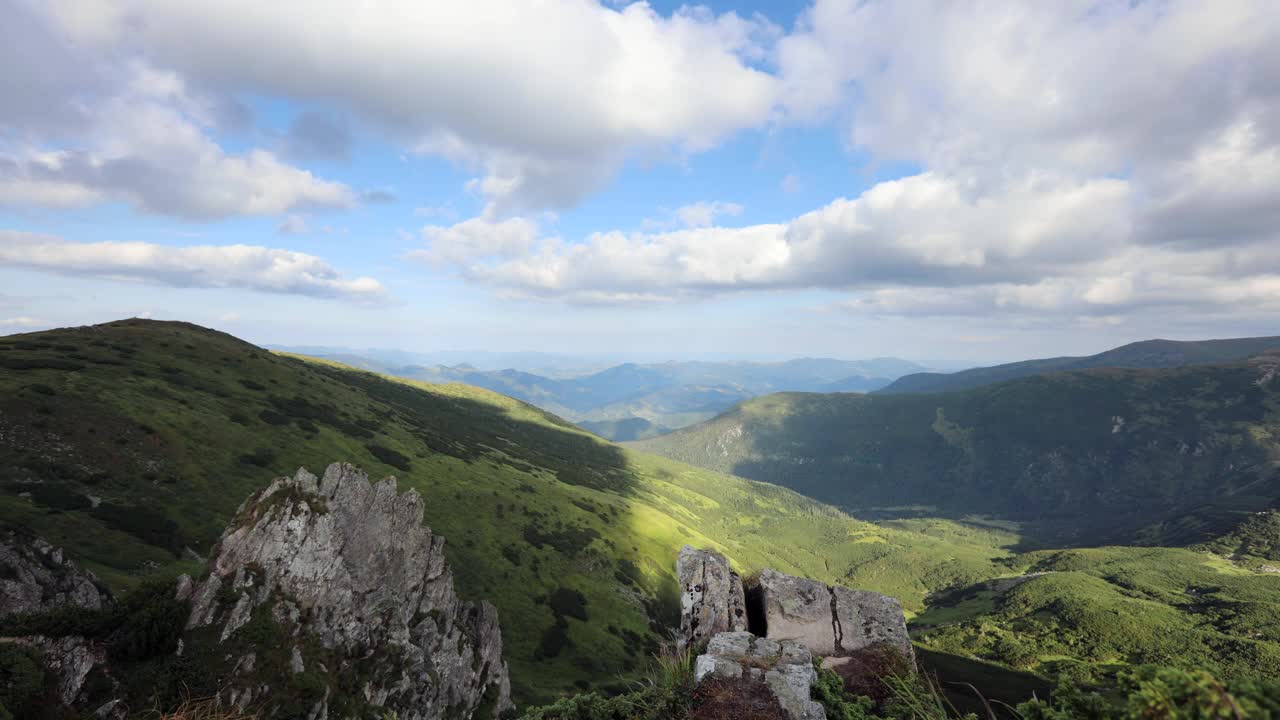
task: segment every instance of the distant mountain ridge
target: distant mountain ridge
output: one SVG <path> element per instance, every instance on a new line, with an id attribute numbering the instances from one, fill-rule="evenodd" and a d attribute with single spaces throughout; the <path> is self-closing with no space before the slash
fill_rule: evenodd
<path id="1" fill-rule="evenodd" d="M 1280 336 L 1190 341 L 1178 341 L 1158 339 L 1135 342 L 1090 356 L 1076 357 L 1072 356 L 1029 360 L 986 367 L 973 368 L 951 373 L 920 372 L 902 376 L 883 388 L 873 391 L 885 394 L 898 393 L 948 392 L 969 389 L 1013 379 L 1048 372 L 1110 367 L 1123 368 L 1168 368 L 1211 363 L 1239 361 L 1271 349 L 1280 348 Z"/>
<path id="2" fill-rule="evenodd" d="M 461 382 L 514 397 L 566 418 L 603 437 L 617 441 L 640 439 L 705 420 L 747 398 L 778 391 L 843 392 L 868 392 L 884 386 L 902 374 L 922 369 L 920 365 L 896 358 L 879 358 L 852 361 L 822 358 L 803 358 L 774 363 L 690 361 L 646 364 L 625 363 L 573 377 L 552 377 L 517 369 L 480 370 L 468 364 L 387 366 L 374 360 L 343 353 L 317 356 L 370 370 L 431 383 Z"/>

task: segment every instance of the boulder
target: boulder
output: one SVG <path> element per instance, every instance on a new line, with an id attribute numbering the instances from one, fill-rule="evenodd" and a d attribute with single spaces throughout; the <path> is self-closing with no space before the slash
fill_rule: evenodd
<path id="1" fill-rule="evenodd" d="M 749 632 L 737 631 L 717 634 L 710 639 L 704 653 L 697 658 L 695 664 L 695 682 L 700 684 L 709 678 L 717 678 L 764 683 L 790 720 L 826 720 L 825 711 L 821 704 L 811 700 L 811 688 L 818 679 L 809 650 L 800 643 L 787 640 L 781 641 L 757 637 Z"/>
<path id="2" fill-rule="evenodd" d="M 767 568 L 760 576 L 761 597 L 768 637 L 772 639 L 797 641 L 808 648 L 810 652 L 820 655 L 831 655 L 837 651 L 836 621 L 833 613 L 835 602 L 832 590 L 826 585 L 817 581 L 790 576 Z"/>
<path id="3" fill-rule="evenodd" d="M 681 646 L 699 646 L 718 633 L 742 631 L 747 629 L 745 597 L 741 580 L 730 568 L 729 562 L 723 555 L 685 545 L 679 553 L 677 563 L 677 579 L 682 591 L 681 624 L 679 642 Z"/>
<path id="4" fill-rule="evenodd" d="M 909 660 L 915 660 L 901 605 L 895 598 L 878 593 L 862 590 L 853 590 L 840 586 L 834 586 L 831 591 L 834 597 L 835 641 L 836 654 L 857 651 L 876 644 L 886 644 L 896 649 Z"/>
<path id="5" fill-rule="evenodd" d="M 512 707 L 496 610 L 488 602 L 472 603 L 458 599 L 444 553 L 444 539 L 422 525 L 424 501 L 413 489 L 400 494 L 394 477 L 372 484 L 363 472 L 347 464 L 332 464 L 319 479 L 302 468 L 292 477 L 279 478 L 244 503 L 211 555 L 208 577 L 188 590 L 193 600 L 186 642 L 217 643 L 228 665 L 219 697 L 241 708 L 255 705 L 270 713 L 273 695 L 269 684 L 289 675 L 306 673 L 316 687 L 308 717 L 324 719 L 341 687 L 359 686 L 360 692 L 340 699 L 369 706 L 372 714 L 394 713 L 402 720 L 439 720 L 443 718 L 496 718 Z M 239 632 L 252 624 L 252 633 Z"/>

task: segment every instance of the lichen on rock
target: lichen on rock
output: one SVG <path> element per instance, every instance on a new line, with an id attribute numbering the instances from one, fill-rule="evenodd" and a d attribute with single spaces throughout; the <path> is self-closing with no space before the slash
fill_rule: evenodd
<path id="1" fill-rule="evenodd" d="M 679 637 L 680 646 L 700 646 L 717 633 L 747 630 L 747 620 L 744 591 L 740 577 L 730 569 L 729 561 L 722 555 L 684 545 L 677 558 L 677 579 L 681 589 L 681 625 Z"/>

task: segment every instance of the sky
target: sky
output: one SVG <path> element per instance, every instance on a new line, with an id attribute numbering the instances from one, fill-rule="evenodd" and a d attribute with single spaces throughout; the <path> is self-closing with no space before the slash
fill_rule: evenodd
<path id="1" fill-rule="evenodd" d="M 191 321 L 263 344 L 694 357 L 899 356 L 937 365 L 1092 353 L 1136 339 L 1280 335 L 1280 12 L 1272 0 L 983 1 L 851 0 L 716 2 L 702 5 L 541 0 L 445 2 L 302 0 L 0 0 L 0 335 L 137 316 Z"/>

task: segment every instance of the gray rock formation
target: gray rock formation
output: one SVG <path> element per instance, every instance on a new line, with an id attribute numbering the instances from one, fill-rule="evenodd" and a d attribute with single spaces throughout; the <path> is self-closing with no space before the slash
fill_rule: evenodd
<path id="1" fill-rule="evenodd" d="M 0 531 L 0 617 L 11 614 L 24 613 L 66 605 L 72 605 L 89 609 L 98 609 L 109 603 L 109 596 L 92 573 L 81 569 L 63 556 L 63 551 L 40 539 L 24 535 L 14 530 Z"/>
<path id="2" fill-rule="evenodd" d="M 188 641 L 218 643 L 230 661 L 221 697 L 240 707 L 263 702 L 268 708 L 275 697 L 271 683 L 291 675 L 312 678 L 307 686 L 323 685 L 309 696 L 311 718 L 355 715 L 338 687 L 356 687 L 360 703 L 396 713 L 401 720 L 437 720 L 443 718 L 495 718 L 512 705 L 496 610 L 489 604 L 459 601 L 443 552 L 444 540 L 422 525 L 423 499 L 413 490 L 398 494 L 394 477 L 372 485 L 364 473 L 348 464 L 333 464 L 319 480 L 303 468 L 292 478 L 280 478 L 246 501 L 212 553 L 208 578 L 181 591 L 191 593 L 192 610 L 188 626 Z"/>
<path id="3" fill-rule="evenodd" d="M 821 704 L 811 700 L 811 689 L 817 678 L 810 652 L 803 644 L 787 640 L 781 641 L 757 637 L 749 632 L 738 631 L 720 633 L 711 638 L 704 653 L 695 660 L 695 682 L 699 683 L 711 677 L 751 680 L 764 682 L 777 700 L 790 720 L 826 720 L 825 711 Z"/>
<path id="4" fill-rule="evenodd" d="M 900 603 L 892 597 L 868 591 L 850 589 L 839 586 L 830 587 L 817 581 L 789 576 L 772 570 L 765 570 L 760 577 L 761 593 L 768 638 L 798 641 L 816 655 L 839 655 L 859 650 L 873 644 L 887 643 L 912 659 L 913 653 Z"/>
<path id="5" fill-rule="evenodd" d="M 761 573 L 760 586 L 768 637 L 775 639 L 793 640 L 804 644 L 811 652 L 821 655 L 830 655 L 836 652 L 836 623 L 833 613 L 835 603 L 832 592 L 825 584 L 809 579 L 790 576 L 767 568 Z"/>
<path id="6" fill-rule="evenodd" d="M 732 572 L 726 558 L 718 553 L 698 549 L 685 545 L 679 553 L 677 563 L 677 580 L 682 590 L 682 610 L 679 643 L 681 647 L 688 645 L 698 647 L 718 633 L 747 630 L 745 599 L 742 583 L 738 575 Z"/>
<path id="7" fill-rule="evenodd" d="M 886 644 L 895 648 L 910 660 L 914 660 L 914 654 L 908 633 L 902 608 L 898 600 L 882 594 L 863 590 L 853 590 L 840 586 L 833 586 L 832 591 L 834 598 L 835 640 L 836 654 L 850 653 L 877 644 Z"/>

